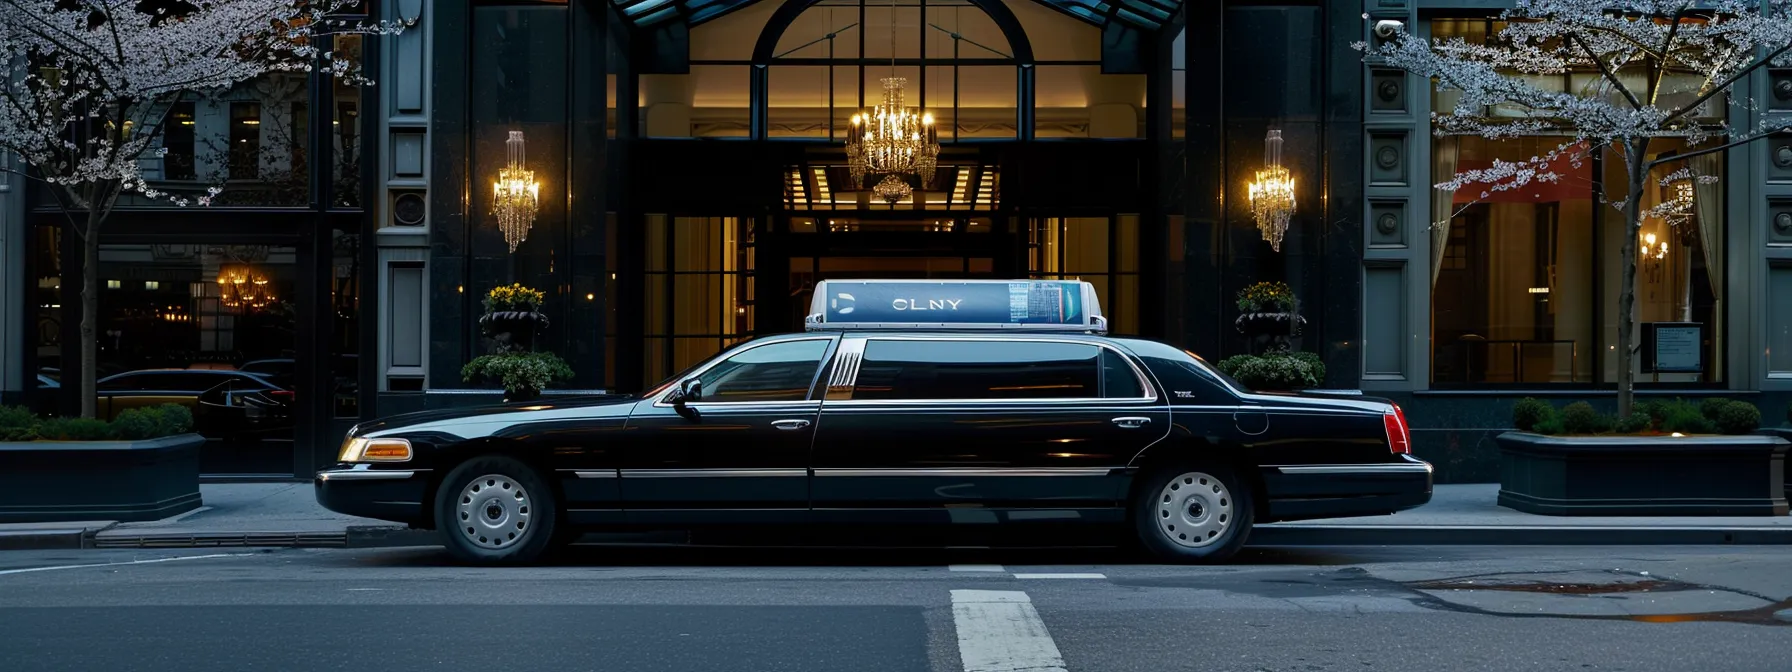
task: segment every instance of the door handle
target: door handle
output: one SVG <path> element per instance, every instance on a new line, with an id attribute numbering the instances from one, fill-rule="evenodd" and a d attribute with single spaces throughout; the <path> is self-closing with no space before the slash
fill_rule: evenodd
<path id="1" fill-rule="evenodd" d="M 1141 428 L 1150 422 L 1150 419 L 1146 417 L 1130 416 L 1126 417 L 1120 417 L 1112 419 L 1113 423 L 1121 428 L 1132 429 Z"/>
<path id="2" fill-rule="evenodd" d="M 770 424 L 774 427 L 781 430 L 796 430 L 808 427 L 812 423 L 808 420 L 802 419 L 783 419 L 774 421 Z"/>

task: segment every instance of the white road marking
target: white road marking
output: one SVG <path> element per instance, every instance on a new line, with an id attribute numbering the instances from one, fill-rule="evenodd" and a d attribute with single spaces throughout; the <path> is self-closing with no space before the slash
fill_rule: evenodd
<path id="1" fill-rule="evenodd" d="M 97 567 L 103 567 L 159 563 L 177 561 L 249 556 L 255 554 L 245 553 L 236 553 L 232 554 L 213 554 L 193 556 L 183 556 L 131 561 L 38 567 L 4 570 L 0 570 L 0 575 Z"/>
<path id="2" fill-rule="evenodd" d="M 1026 592 L 1015 591 L 952 590 L 953 614 L 961 661 L 966 672 L 1067 672 L 1062 656 Z"/>
<path id="3" fill-rule="evenodd" d="M 949 566 L 949 571 L 956 572 L 1003 572 L 1004 568 L 1000 565 L 974 564 L 955 564 Z"/>
<path id="4" fill-rule="evenodd" d="M 1101 573 L 1014 573 L 1015 579 L 1106 579 L 1105 575 Z"/>

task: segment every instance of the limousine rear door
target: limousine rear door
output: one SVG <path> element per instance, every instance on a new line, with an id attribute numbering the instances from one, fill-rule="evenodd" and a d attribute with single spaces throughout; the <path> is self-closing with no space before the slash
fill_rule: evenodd
<path id="1" fill-rule="evenodd" d="M 1131 457 L 1169 432 L 1169 410 L 1126 355 L 1096 340 L 1044 337 L 873 336 L 845 340 L 824 401 L 813 451 L 811 496 L 818 520 L 867 520 L 926 523 L 980 523 L 1117 516 L 1123 505 L 1125 479 L 1121 472 Z"/>

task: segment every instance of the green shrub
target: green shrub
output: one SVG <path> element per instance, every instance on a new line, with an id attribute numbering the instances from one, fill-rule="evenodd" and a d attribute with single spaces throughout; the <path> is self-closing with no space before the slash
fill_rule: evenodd
<path id="1" fill-rule="evenodd" d="M 1576 402 L 1566 407 L 1562 413 L 1562 424 L 1567 433 L 1574 434 L 1597 434 L 1610 432 L 1616 424 L 1612 417 L 1600 413 L 1587 402 Z"/>
<path id="2" fill-rule="evenodd" d="M 1550 416 L 1538 422 L 1532 431 L 1539 434 L 1548 435 L 1560 435 L 1566 433 L 1562 417 L 1552 413 Z"/>
<path id="3" fill-rule="evenodd" d="M 177 404 L 164 404 L 158 407 L 161 413 L 161 421 L 158 428 L 158 436 L 172 436 L 191 432 L 194 425 L 194 417 L 191 410 L 185 406 Z"/>
<path id="4" fill-rule="evenodd" d="M 18 406 L 0 406 L 0 428 L 28 428 L 36 425 L 41 420 L 26 407 Z"/>
<path id="5" fill-rule="evenodd" d="M 1302 351 L 1293 353 L 1291 356 L 1300 361 L 1307 364 L 1311 371 L 1313 377 L 1318 381 L 1315 385 L 1322 383 L 1325 379 L 1326 369 L 1318 354 L 1315 353 Z"/>
<path id="6" fill-rule="evenodd" d="M 1543 421 L 1556 416 L 1556 411 L 1549 403 L 1536 398 L 1526 397 L 1515 402 L 1512 413 L 1514 427 L 1521 431 L 1535 431 L 1535 427 Z"/>
<path id="7" fill-rule="evenodd" d="M 1291 353 L 1293 354 L 1243 355 L 1225 358 L 1216 367 L 1249 388 L 1257 390 L 1289 390 L 1316 387 L 1323 381 L 1324 368 L 1313 353 Z"/>
<path id="8" fill-rule="evenodd" d="M 1714 414 L 1707 415 L 1719 432 L 1729 435 L 1749 434 L 1759 428 L 1761 420 L 1760 410 L 1751 403 L 1738 400 L 1728 400 L 1727 402 L 1716 407 Z"/>
<path id="9" fill-rule="evenodd" d="M 38 427 L 35 425 L 24 427 L 8 427 L 0 426 L 0 442 L 27 442 L 39 440 Z"/>
<path id="10" fill-rule="evenodd" d="M 56 418 L 44 421 L 38 425 L 37 432 L 42 440 L 65 441 L 99 441 L 113 439 L 113 429 L 110 424 L 102 420 L 82 418 Z"/>
<path id="11" fill-rule="evenodd" d="M 1653 422 L 1650 416 L 1644 413 L 1634 411 L 1629 415 L 1618 420 L 1616 427 L 1616 431 L 1623 434 L 1635 434 L 1648 431 L 1651 427 Z"/>
<path id="12" fill-rule="evenodd" d="M 1648 418 L 1652 427 L 1658 427 L 1666 418 L 1670 405 L 1664 402 L 1654 400 L 1636 401 L 1633 407 L 1633 414 L 1642 414 Z"/>
<path id="13" fill-rule="evenodd" d="M 192 416 L 190 411 L 183 406 L 172 404 L 164 404 L 160 406 L 126 410 L 120 413 L 113 421 L 112 425 L 119 439 L 126 440 L 147 440 L 186 433 L 192 427 Z"/>
<path id="14" fill-rule="evenodd" d="M 479 356 L 464 366 L 462 370 L 463 380 L 469 382 L 482 378 L 493 379 L 499 382 L 507 392 L 513 394 L 524 391 L 538 392 L 554 381 L 571 379 L 575 374 L 564 360 L 550 352 L 513 352 Z"/>
<path id="15" fill-rule="evenodd" d="M 161 423 L 161 410 L 154 408 L 133 408 L 120 412 L 112 422 L 113 431 L 119 439 L 130 441 L 150 439 L 155 437 Z"/>
<path id="16" fill-rule="evenodd" d="M 1705 398 L 1700 404 L 1699 409 L 1700 413 L 1707 418 L 1715 421 L 1724 408 L 1731 403 L 1731 400 L 1720 397 Z"/>
<path id="17" fill-rule="evenodd" d="M 1697 408 L 1687 403 L 1680 403 L 1672 406 L 1661 425 L 1661 431 L 1688 434 L 1711 434 L 1717 431 L 1716 425 L 1702 414 Z"/>

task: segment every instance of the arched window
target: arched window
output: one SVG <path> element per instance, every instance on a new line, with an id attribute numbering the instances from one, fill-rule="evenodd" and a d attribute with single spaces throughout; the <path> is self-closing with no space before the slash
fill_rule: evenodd
<path id="1" fill-rule="evenodd" d="M 754 101 L 766 119 L 765 134 L 771 138 L 844 139 L 851 115 L 881 101 L 886 78 L 901 78 L 905 105 L 924 109 L 936 118 L 942 143 L 977 138 L 1017 138 L 1023 66 L 1031 63 L 1031 50 L 1017 20 L 1001 0 L 788 0 L 769 18 L 755 48 L 752 62 L 765 73 L 764 93 Z"/>

